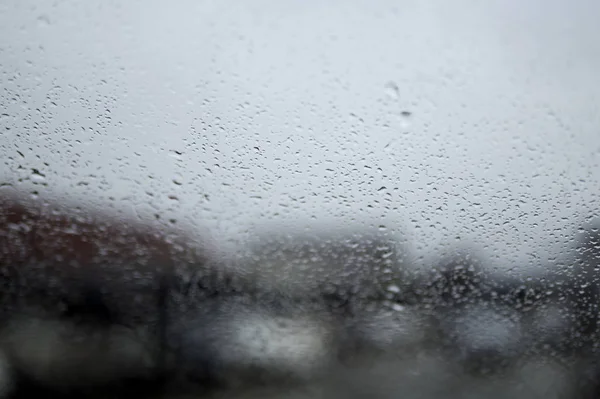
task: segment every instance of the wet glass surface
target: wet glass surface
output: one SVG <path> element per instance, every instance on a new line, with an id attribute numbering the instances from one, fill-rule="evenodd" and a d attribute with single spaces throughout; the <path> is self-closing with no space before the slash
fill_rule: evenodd
<path id="1" fill-rule="evenodd" d="M 600 68 L 600 5 L 591 0 L 457 2 L 431 1 L 311 1 L 43 2 L 7 0 L 0 8 L 0 399 L 42 396 L 116 398 L 268 397 L 303 398 L 595 398 L 600 395 L 599 312 L 600 225 L 597 189 L 600 185 L 600 85 L 595 84 Z"/>

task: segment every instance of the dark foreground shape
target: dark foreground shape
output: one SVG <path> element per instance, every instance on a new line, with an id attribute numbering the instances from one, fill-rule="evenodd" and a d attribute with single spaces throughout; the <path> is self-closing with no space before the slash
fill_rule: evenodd
<path id="1" fill-rule="evenodd" d="M 2 193 L 0 197 L 0 349 L 8 364 L 7 389 L 15 397 L 30 397 L 42 392 L 69 397 L 84 397 L 92 394 L 107 397 L 131 397 L 134 391 L 143 394 L 161 391 L 170 368 L 166 345 L 168 286 L 175 263 L 182 270 L 200 267 L 205 264 L 206 256 L 181 233 L 167 228 L 80 209 L 74 204 L 49 204 L 39 200 L 29 200 L 14 194 Z"/>
<path id="2" fill-rule="evenodd" d="M 493 275 L 484 270 L 485 258 L 465 252 L 441 261 L 429 272 L 412 279 L 404 255 L 386 238 L 363 231 L 303 235 L 266 233 L 247 255 L 233 261 L 211 255 L 206 243 L 195 244 L 189 234 L 163 226 L 88 212 L 70 204 L 50 204 L 2 194 L 0 202 L 0 398 L 76 398 L 316 398 L 503 398 L 516 399 L 533 397 L 587 399 L 598 398 L 600 369 L 598 318 L 600 248 L 598 230 L 590 226 L 578 241 L 575 256 L 562 260 L 569 272 L 550 272 L 528 279 Z"/>

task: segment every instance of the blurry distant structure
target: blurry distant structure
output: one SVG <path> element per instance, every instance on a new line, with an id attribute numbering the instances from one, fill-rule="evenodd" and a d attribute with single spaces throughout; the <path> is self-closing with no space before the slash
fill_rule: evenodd
<path id="1" fill-rule="evenodd" d="M 208 243 L 167 228 L 86 211 L 72 204 L 50 204 L 6 195 L 1 198 L 0 225 L 0 396 L 10 398 L 50 395 L 61 397 L 188 397 L 185 395 L 244 397 L 286 394 L 299 397 L 385 397 L 466 398 L 475 397 L 530 398 L 554 387 L 549 397 L 592 398 L 599 391 L 598 270 L 600 263 L 600 234 L 597 227 L 586 227 L 576 241 L 574 256 L 564 258 L 565 268 L 526 278 L 493 274 L 486 270 L 485 254 L 461 248 L 424 272 L 412 271 L 405 248 L 377 230 L 317 228 L 307 231 L 265 230 L 233 257 L 222 256 Z"/>

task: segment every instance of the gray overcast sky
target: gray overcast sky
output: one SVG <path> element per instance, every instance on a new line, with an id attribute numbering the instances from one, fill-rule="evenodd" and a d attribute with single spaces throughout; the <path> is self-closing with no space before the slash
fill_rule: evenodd
<path id="1" fill-rule="evenodd" d="M 539 263 L 554 256 L 568 240 L 576 224 L 592 213 L 598 203 L 600 144 L 600 2 L 593 0 L 535 0 L 289 1 L 66 1 L 4 0 L 0 5 L 1 112 L 0 157 L 2 164 L 0 179 L 22 190 L 40 190 L 47 196 L 71 195 L 98 205 L 150 217 L 155 213 L 210 230 L 216 237 L 233 238 L 268 220 L 302 220 L 312 216 L 322 223 L 339 220 L 377 220 L 383 216 L 389 226 L 404 226 L 415 254 L 426 254 L 459 236 L 496 256 L 491 265 L 501 267 Z M 46 177 L 31 173 L 33 167 Z"/>

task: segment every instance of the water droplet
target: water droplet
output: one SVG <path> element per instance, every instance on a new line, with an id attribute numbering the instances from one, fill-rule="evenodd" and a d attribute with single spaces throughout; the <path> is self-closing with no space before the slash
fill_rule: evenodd
<path id="1" fill-rule="evenodd" d="M 32 168 L 31 179 L 33 181 L 44 181 L 46 176 L 37 169 L 36 168 Z"/>
<path id="2" fill-rule="evenodd" d="M 392 305 L 392 309 L 395 311 L 403 311 L 405 309 L 404 306 L 403 306 L 399 304 L 395 303 Z"/>
<path id="3" fill-rule="evenodd" d="M 43 14 L 39 16 L 38 15 L 37 19 L 39 26 L 44 27 L 45 27 L 51 24 L 51 22 L 49 16 L 45 14 Z"/>
<path id="4" fill-rule="evenodd" d="M 411 112 L 407 110 L 402 110 L 404 111 L 401 111 L 399 116 L 400 116 L 401 121 L 400 123 L 402 128 L 405 129 L 409 127 L 410 125 L 410 121 L 412 117 L 412 112 Z"/>
<path id="5" fill-rule="evenodd" d="M 394 82 L 390 81 L 391 82 L 386 83 L 384 87 L 386 95 L 390 98 L 395 100 L 399 98 L 399 89 L 398 85 Z"/>
<path id="6" fill-rule="evenodd" d="M 387 291 L 393 293 L 400 293 L 400 288 L 396 285 L 391 285 L 387 287 Z"/>

